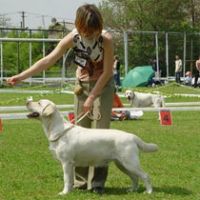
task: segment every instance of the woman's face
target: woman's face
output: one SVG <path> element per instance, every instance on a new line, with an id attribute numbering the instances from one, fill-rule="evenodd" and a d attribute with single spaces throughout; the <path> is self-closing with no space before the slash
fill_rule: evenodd
<path id="1" fill-rule="evenodd" d="M 98 38 L 100 35 L 99 31 L 89 32 L 85 32 L 79 31 L 79 33 L 81 36 L 82 37 L 88 40 L 90 40 Z"/>

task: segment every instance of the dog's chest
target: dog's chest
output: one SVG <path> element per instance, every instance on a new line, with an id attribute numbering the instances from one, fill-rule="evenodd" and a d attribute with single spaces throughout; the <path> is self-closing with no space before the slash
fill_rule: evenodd
<path id="1" fill-rule="evenodd" d="M 50 151 L 55 159 L 57 159 L 56 150 L 56 145 L 52 143 L 50 143 L 49 148 Z"/>
<path id="2" fill-rule="evenodd" d="M 106 166 L 111 160 L 107 158 L 98 157 L 96 156 L 97 157 L 87 156 L 89 157 L 83 156 L 76 156 L 74 159 L 74 165 L 77 166 L 84 166 L 82 167 L 87 166 Z"/>

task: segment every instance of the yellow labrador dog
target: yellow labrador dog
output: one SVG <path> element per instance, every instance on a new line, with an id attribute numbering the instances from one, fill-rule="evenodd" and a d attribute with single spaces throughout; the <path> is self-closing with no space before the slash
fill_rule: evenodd
<path id="1" fill-rule="evenodd" d="M 131 106 L 140 107 L 148 107 L 152 106 L 156 108 L 163 107 L 164 107 L 165 102 L 164 101 L 164 97 L 159 94 L 143 93 L 138 92 L 134 92 L 131 90 L 126 90 L 125 92 L 125 96 L 129 101 Z"/>
<path id="2" fill-rule="evenodd" d="M 68 193 L 72 190 L 74 174 L 73 169 L 76 166 L 106 166 L 110 161 L 114 161 L 120 170 L 127 174 L 131 178 L 132 182 L 131 190 L 135 191 L 138 187 L 138 178 L 142 179 L 146 188 L 146 193 L 152 193 L 152 188 L 149 176 L 141 169 L 139 159 L 139 149 L 145 152 L 152 152 L 157 151 L 158 148 L 156 144 L 146 143 L 141 139 L 135 135 L 123 131 L 110 129 L 89 129 L 74 125 L 66 121 L 56 107 L 54 103 L 48 100 L 41 100 L 37 102 L 28 99 L 27 104 L 28 110 L 32 112 L 27 116 L 30 118 L 37 118 L 42 122 L 43 128 L 47 138 L 50 144 L 50 148 L 56 157 L 62 164 L 64 175 L 64 186 L 63 191 L 59 194 L 63 195 Z"/>

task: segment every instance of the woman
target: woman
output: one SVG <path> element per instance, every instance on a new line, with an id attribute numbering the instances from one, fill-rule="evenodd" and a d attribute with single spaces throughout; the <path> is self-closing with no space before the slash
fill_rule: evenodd
<path id="1" fill-rule="evenodd" d="M 109 128 L 110 122 L 113 98 L 114 85 L 113 80 L 113 51 L 112 36 L 103 29 L 103 22 L 101 14 L 95 5 L 91 4 L 85 4 L 77 9 L 75 23 L 75 29 L 73 30 L 61 40 L 55 48 L 50 54 L 39 60 L 29 68 L 21 73 L 7 79 L 7 83 L 11 85 L 15 85 L 21 81 L 35 74 L 47 69 L 59 60 L 69 48 L 73 48 L 75 53 L 75 63 L 77 64 L 76 79 L 77 77 L 75 95 L 75 112 L 76 118 L 83 113 L 90 112 L 94 106 L 97 111 L 99 116 L 94 119 L 88 116 L 79 122 L 79 125 L 89 128 L 94 124 L 94 128 Z M 86 188 L 90 189 L 90 186 L 88 182 L 88 173 L 93 171 L 93 176 L 91 179 L 91 185 L 92 191 L 102 194 L 104 190 L 104 186 L 108 171 L 107 167 L 97 167 L 92 170 L 87 167 L 83 168 L 75 168 L 76 174 L 75 187 L 82 188 Z"/>

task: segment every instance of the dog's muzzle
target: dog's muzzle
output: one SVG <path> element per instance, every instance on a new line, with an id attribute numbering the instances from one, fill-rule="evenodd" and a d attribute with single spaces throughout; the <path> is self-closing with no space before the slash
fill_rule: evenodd
<path id="1" fill-rule="evenodd" d="M 127 98 L 130 102 L 131 99 L 131 96 L 127 96 Z"/>
<path id="2" fill-rule="evenodd" d="M 39 112 L 33 112 L 29 114 L 26 116 L 29 118 L 38 118 L 40 116 Z"/>
<path id="3" fill-rule="evenodd" d="M 26 116 L 29 118 L 37 118 L 41 115 L 37 112 L 33 112 L 31 113 L 30 113 Z M 33 98 L 32 97 L 28 97 L 26 103 L 28 107 L 28 104 L 32 102 L 33 100 Z"/>

